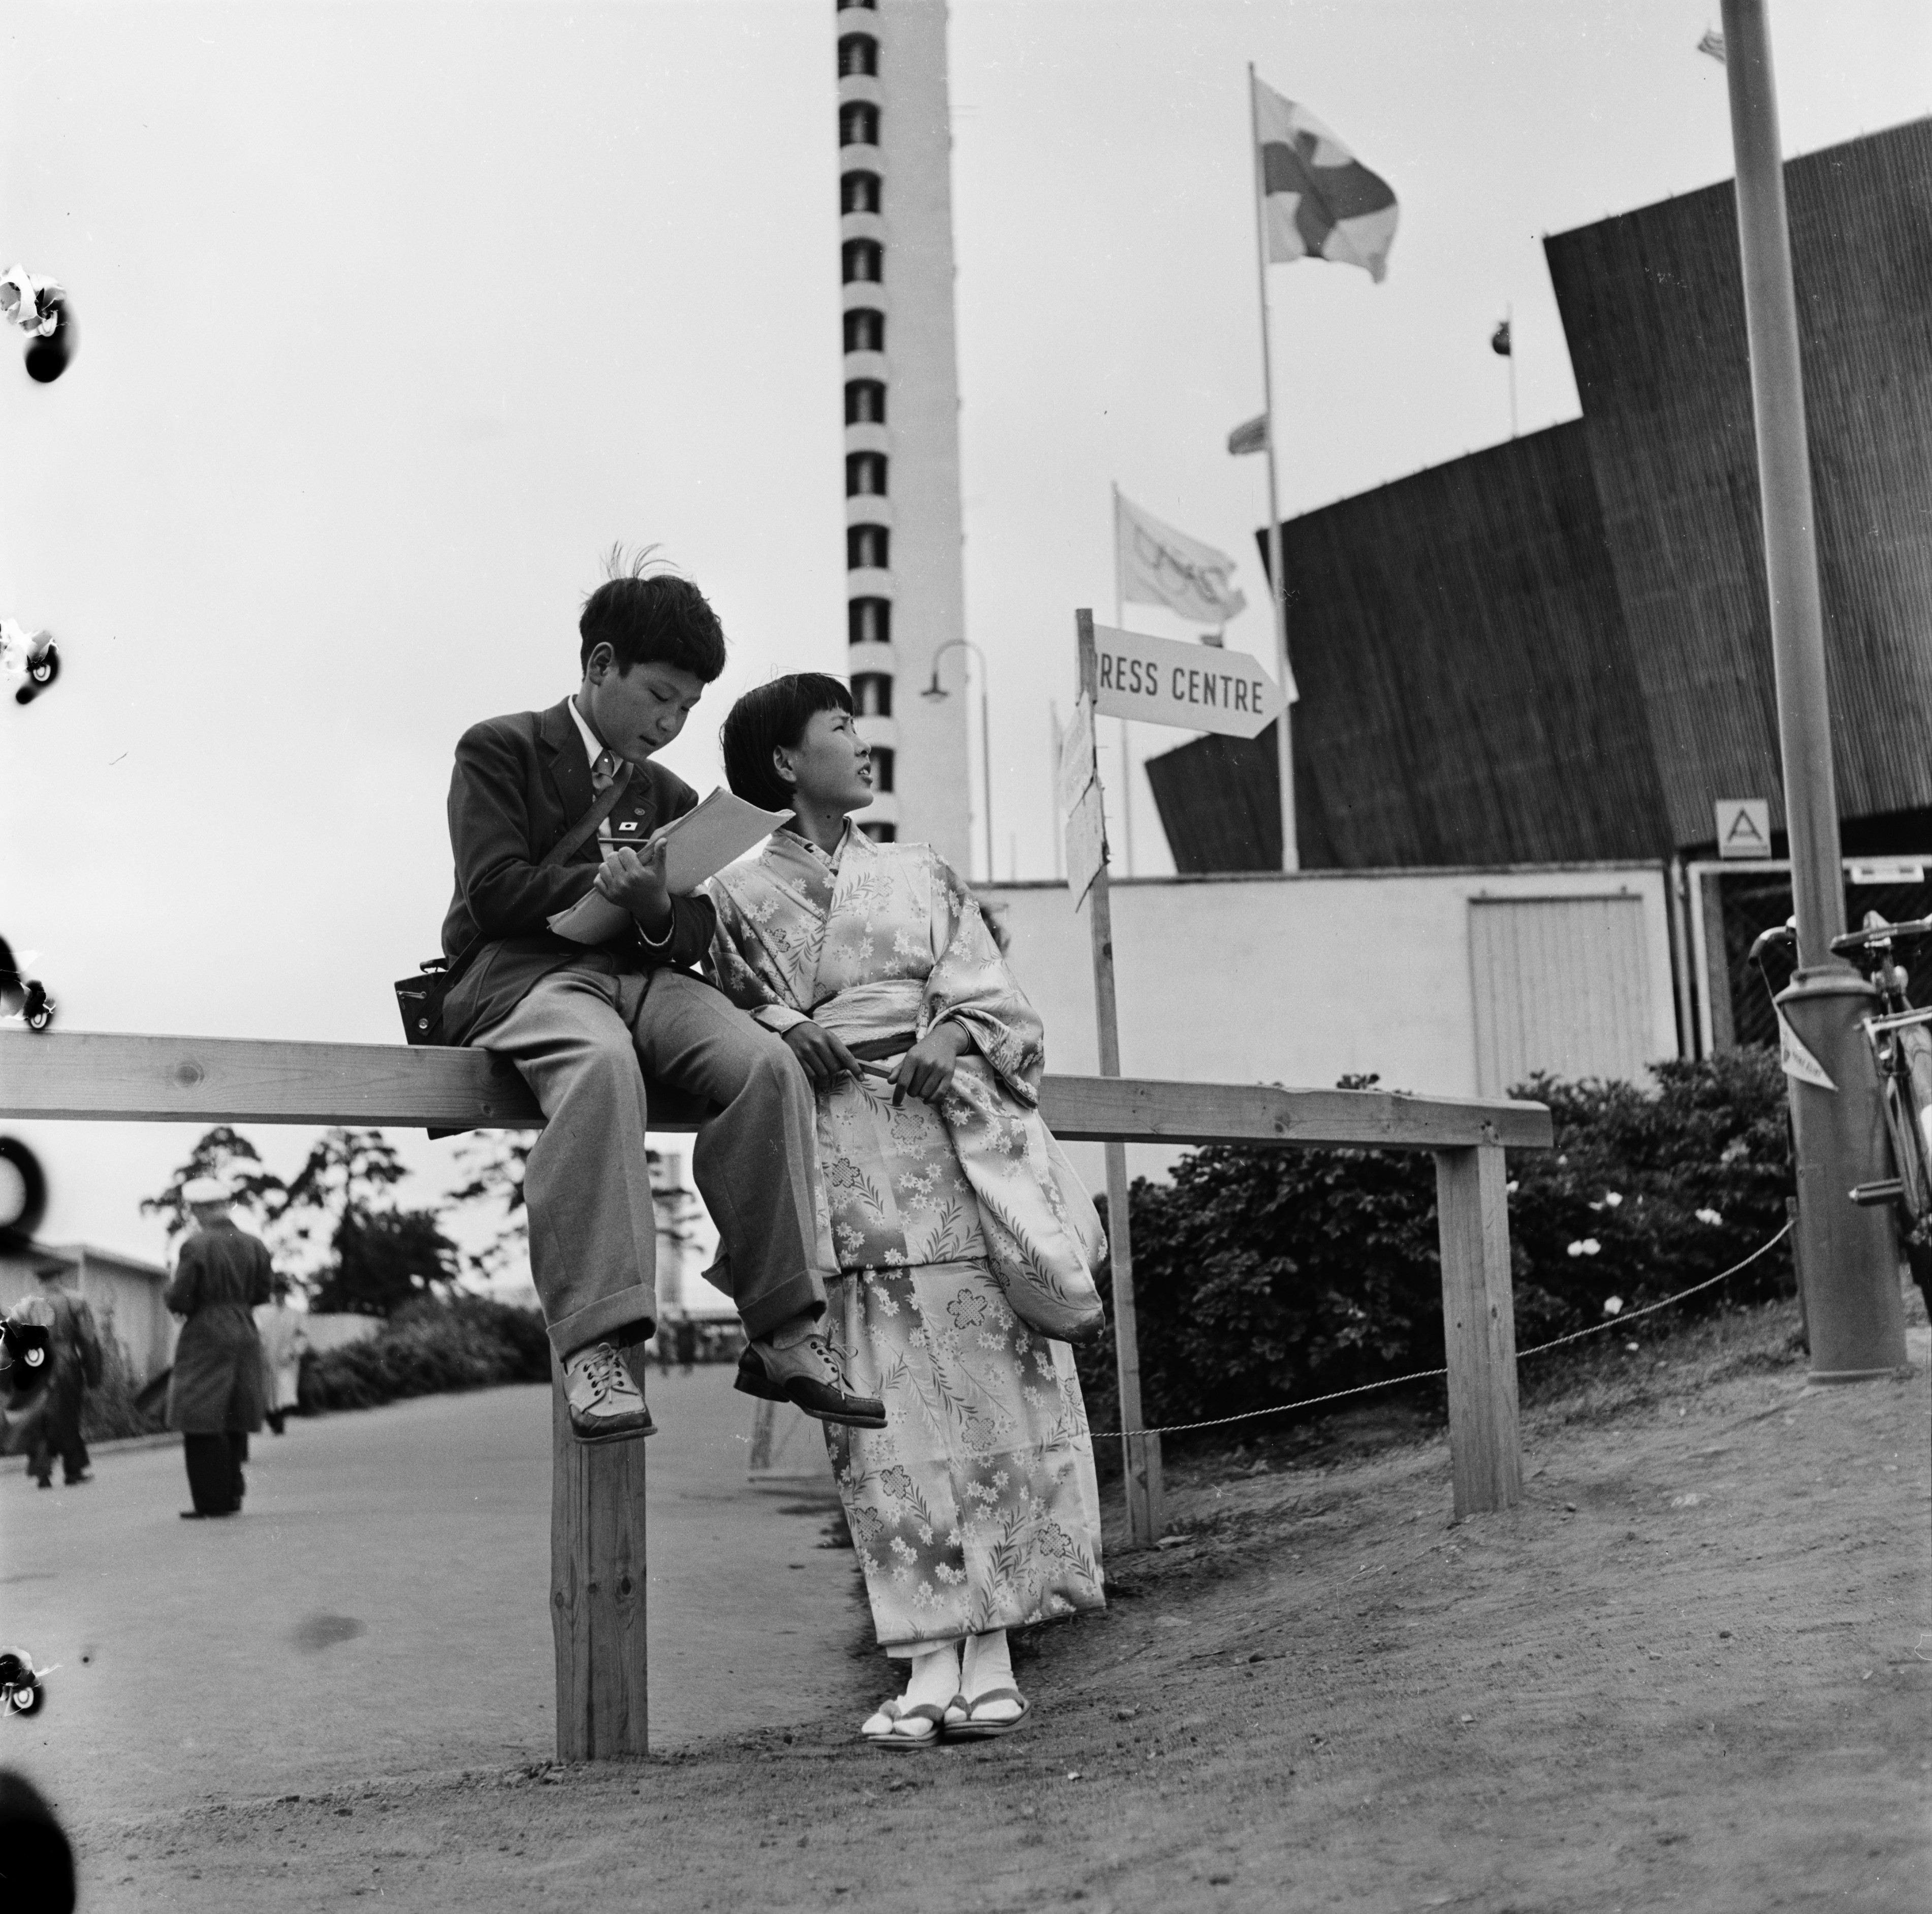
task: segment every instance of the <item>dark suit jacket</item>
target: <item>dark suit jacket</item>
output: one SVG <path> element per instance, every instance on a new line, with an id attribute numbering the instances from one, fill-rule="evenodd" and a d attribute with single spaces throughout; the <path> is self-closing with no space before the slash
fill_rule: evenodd
<path id="1" fill-rule="evenodd" d="M 442 930 L 443 952 L 452 959 L 479 930 L 488 940 L 450 992 L 444 1010 L 447 1040 L 459 1044 L 508 1012 L 540 978 L 586 950 L 548 930 L 546 920 L 587 894 L 602 860 L 595 834 L 565 862 L 539 868 L 540 860 L 592 806 L 595 795 L 582 740 L 566 700 L 547 710 L 490 718 L 472 728 L 458 742 L 448 807 L 455 874 L 454 897 Z M 696 806 L 697 794 L 669 771 L 650 760 L 634 767 L 627 790 L 610 815 L 614 832 L 638 840 Z M 674 898 L 672 932 L 664 947 L 652 950 L 638 934 L 604 947 L 622 968 L 688 967 L 700 960 L 711 942 L 716 916 L 708 898 Z"/>

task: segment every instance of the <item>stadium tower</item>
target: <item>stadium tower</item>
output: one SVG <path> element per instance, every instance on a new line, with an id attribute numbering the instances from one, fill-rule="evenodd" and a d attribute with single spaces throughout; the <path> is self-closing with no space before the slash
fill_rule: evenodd
<path id="1" fill-rule="evenodd" d="M 880 794 L 859 821 L 874 838 L 930 842 L 964 874 L 971 873 L 970 782 L 964 648 L 955 648 L 940 664 L 944 700 L 925 698 L 941 647 L 964 636 L 946 53 L 947 8 L 940 0 L 837 0 L 849 670 L 862 736 L 874 746 Z"/>

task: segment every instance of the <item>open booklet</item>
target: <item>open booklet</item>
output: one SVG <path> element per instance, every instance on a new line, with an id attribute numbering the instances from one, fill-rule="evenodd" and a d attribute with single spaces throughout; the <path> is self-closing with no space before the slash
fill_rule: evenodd
<path id="1" fill-rule="evenodd" d="M 789 813 L 761 809 L 720 787 L 692 809 L 654 835 L 665 844 L 667 886 L 674 897 L 688 894 L 709 878 L 751 850 L 784 821 Z M 592 890 L 575 905 L 549 918 L 549 928 L 572 941 L 588 945 L 599 944 L 628 929 L 634 922 L 627 910 Z"/>

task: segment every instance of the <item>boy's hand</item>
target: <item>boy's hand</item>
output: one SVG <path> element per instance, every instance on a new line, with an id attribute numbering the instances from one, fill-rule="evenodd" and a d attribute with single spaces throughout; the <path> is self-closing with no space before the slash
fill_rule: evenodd
<path id="1" fill-rule="evenodd" d="M 601 895 L 625 908 L 654 942 L 662 937 L 672 920 L 671 902 L 665 875 L 667 847 L 662 832 L 652 835 L 640 851 L 628 845 L 605 856 L 593 885 Z"/>
<path id="2" fill-rule="evenodd" d="M 844 1074 L 859 1076 L 862 1066 L 836 1036 L 808 1021 L 794 1024 L 782 1034 L 817 1088 L 826 1087 Z"/>
<path id="3" fill-rule="evenodd" d="M 951 1087 L 958 1056 L 972 1046 L 970 1035 L 959 1023 L 950 1020 L 937 1024 L 904 1056 L 893 1074 L 893 1105 L 900 1106 L 908 1092 L 929 1103 L 933 1103 Z"/>

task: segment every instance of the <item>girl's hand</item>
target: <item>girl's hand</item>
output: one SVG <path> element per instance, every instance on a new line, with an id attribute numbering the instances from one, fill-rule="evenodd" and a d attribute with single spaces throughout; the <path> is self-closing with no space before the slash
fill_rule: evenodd
<path id="1" fill-rule="evenodd" d="M 783 1039 L 797 1058 L 816 1088 L 825 1088 L 844 1074 L 860 1075 L 861 1066 L 837 1036 L 809 1021 L 796 1024 L 783 1033 Z"/>
<path id="2" fill-rule="evenodd" d="M 627 844 L 605 856 L 594 884 L 599 894 L 626 908 L 654 941 L 662 937 L 672 916 L 671 902 L 665 875 L 667 846 L 661 832 L 648 839 L 640 851 Z"/>
<path id="3" fill-rule="evenodd" d="M 901 1105 L 908 1093 L 932 1104 L 952 1086 L 958 1056 L 971 1047 L 970 1038 L 963 1026 L 952 1020 L 938 1024 L 904 1056 L 892 1076 L 894 1106 Z"/>

